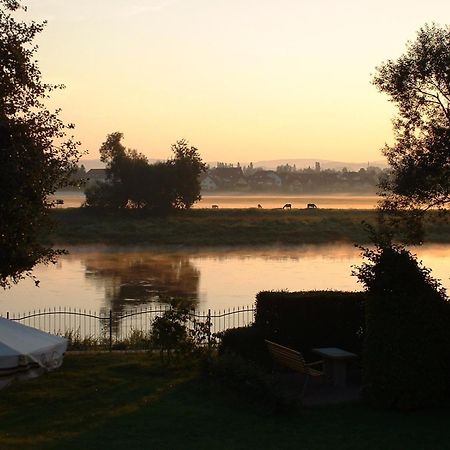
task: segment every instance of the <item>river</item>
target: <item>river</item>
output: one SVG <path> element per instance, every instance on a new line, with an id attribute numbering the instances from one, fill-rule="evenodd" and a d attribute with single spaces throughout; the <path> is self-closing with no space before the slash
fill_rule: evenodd
<path id="1" fill-rule="evenodd" d="M 124 311 L 147 305 L 166 303 L 172 298 L 182 298 L 194 308 L 201 310 L 221 310 L 253 304 L 257 293 L 262 290 L 288 290 L 292 291 L 318 289 L 361 290 L 361 286 L 351 274 L 352 267 L 361 263 L 360 250 L 350 245 L 333 244 L 329 245 L 308 245 L 292 247 L 273 247 L 181 249 L 177 250 L 160 248 L 80 247 L 69 248 L 70 253 L 60 258 L 56 265 L 38 266 L 33 272 L 40 281 L 39 287 L 35 287 L 32 280 L 25 280 L 9 290 L 0 291 L 0 315 L 9 312 L 21 313 L 37 309 L 63 307 L 97 310 L 106 308 L 118 311 Z M 432 275 L 441 279 L 444 286 L 449 290 L 450 244 L 428 244 L 416 250 L 425 265 L 433 270 Z"/>
<path id="2" fill-rule="evenodd" d="M 309 203 L 313 203 L 319 208 L 344 209 L 374 209 L 379 198 L 373 195 L 354 195 L 344 194 L 326 195 L 320 194 L 298 195 L 283 195 L 275 194 L 271 195 L 266 193 L 264 194 L 238 194 L 218 195 L 204 194 L 199 202 L 194 205 L 194 208 L 211 208 L 213 204 L 221 208 L 255 208 L 259 205 L 264 208 L 280 208 L 288 203 L 292 205 L 292 208 L 305 208 Z M 63 205 L 58 207 L 68 208 L 69 207 L 80 207 L 85 200 L 84 194 L 79 192 L 61 191 L 50 197 L 50 200 L 60 199 L 64 201 Z"/>

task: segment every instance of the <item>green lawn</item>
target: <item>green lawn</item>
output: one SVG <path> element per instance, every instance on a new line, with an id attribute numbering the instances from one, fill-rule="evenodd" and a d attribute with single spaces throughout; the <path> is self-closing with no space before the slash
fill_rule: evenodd
<path id="1" fill-rule="evenodd" d="M 391 412 L 374 411 L 362 405 L 353 404 L 307 408 L 293 415 L 276 415 L 257 403 L 199 375 L 194 363 L 181 362 L 171 367 L 162 366 L 157 358 L 144 354 L 69 355 L 60 370 L 31 381 L 19 383 L 0 392 L 0 446 L 1 450 L 14 449 L 128 449 L 310 449 L 314 450 L 327 449 L 422 449 L 448 449 L 450 445 L 449 410 L 403 414 Z"/>

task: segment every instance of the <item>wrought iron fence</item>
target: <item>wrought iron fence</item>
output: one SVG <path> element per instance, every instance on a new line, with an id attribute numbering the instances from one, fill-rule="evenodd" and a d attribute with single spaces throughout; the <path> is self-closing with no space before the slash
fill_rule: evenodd
<path id="1" fill-rule="evenodd" d="M 170 310 L 170 306 L 156 306 L 158 307 L 140 308 L 116 312 L 110 309 L 95 311 L 70 308 L 58 308 L 38 310 L 26 313 L 6 313 L 6 316 L 1 316 L 50 333 L 69 337 L 71 341 L 81 349 L 87 347 L 91 344 L 110 349 L 124 347 L 138 348 L 143 347 L 151 334 L 152 324 L 155 318 Z M 205 325 L 209 336 L 213 336 L 228 329 L 251 325 L 254 319 L 255 308 L 251 306 L 244 306 L 225 310 L 189 311 L 187 315 L 187 327 L 193 327 L 199 323 Z"/>

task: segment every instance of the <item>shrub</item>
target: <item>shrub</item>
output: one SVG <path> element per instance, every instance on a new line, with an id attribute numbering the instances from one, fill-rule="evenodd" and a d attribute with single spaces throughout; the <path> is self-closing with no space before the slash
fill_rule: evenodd
<path id="1" fill-rule="evenodd" d="M 366 287 L 368 292 L 367 310 L 367 329 L 363 357 L 363 371 L 364 393 L 366 397 L 372 404 L 390 408 L 411 409 L 439 404 L 447 395 L 449 386 L 450 334 L 448 330 L 449 306 L 447 297 L 437 281 L 430 276 L 430 270 L 422 266 L 411 253 L 402 247 L 393 245 L 387 245 L 373 250 L 365 249 L 363 255 L 370 261 L 360 266 L 357 276 Z"/>
<path id="2" fill-rule="evenodd" d="M 185 351 L 189 344 L 189 339 L 187 325 L 188 315 L 185 310 L 173 309 L 169 309 L 160 316 L 156 317 L 155 318 L 152 323 L 151 342 L 153 347 L 160 350 L 162 357 L 165 351 L 169 357 L 172 350 L 177 353 Z"/>
<path id="3" fill-rule="evenodd" d="M 263 366 L 270 367 L 271 365 L 271 359 L 264 341 L 264 336 L 261 331 L 261 330 L 253 326 L 249 327 L 245 327 L 230 329 L 222 333 L 218 351 L 220 356 L 226 353 L 233 353 L 243 358 L 257 363 Z"/>
<path id="4" fill-rule="evenodd" d="M 262 368 L 253 362 L 245 359 L 238 355 L 230 353 L 226 353 L 210 361 L 208 366 L 209 374 L 222 383 L 252 399 L 257 401 L 277 412 L 289 412 L 297 409 L 300 404 L 300 397 L 287 389 L 277 376 Z"/>
<path id="5" fill-rule="evenodd" d="M 65 338 L 68 340 L 68 351 L 98 350 L 102 349 L 107 348 L 109 342 L 105 337 L 83 336 L 81 335 L 80 330 L 71 330 L 65 332 L 63 336 Z"/>
<path id="6" fill-rule="evenodd" d="M 132 329 L 128 336 L 120 340 L 114 340 L 112 347 L 114 350 L 149 349 L 151 342 L 151 336 L 149 332 L 136 329 Z"/>
<path id="7" fill-rule="evenodd" d="M 150 338 L 150 344 L 155 349 L 159 349 L 163 358 L 165 352 L 170 359 L 171 353 L 190 353 L 194 352 L 200 354 L 209 353 L 212 347 L 216 342 L 216 334 L 210 334 L 211 322 L 210 318 L 204 322 L 200 320 L 196 320 L 188 310 L 182 307 L 180 302 L 180 307 L 174 307 L 166 311 L 160 316 L 156 317 L 152 322 Z"/>
<path id="8" fill-rule="evenodd" d="M 256 307 L 255 326 L 265 338 L 289 347 L 300 350 L 308 358 L 312 357 L 310 350 L 315 347 L 339 347 L 349 351 L 360 353 L 362 349 L 362 344 L 365 326 L 364 315 L 364 304 L 365 294 L 356 292 L 320 291 L 298 292 L 271 292 L 265 291 L 257 294 Z"/>

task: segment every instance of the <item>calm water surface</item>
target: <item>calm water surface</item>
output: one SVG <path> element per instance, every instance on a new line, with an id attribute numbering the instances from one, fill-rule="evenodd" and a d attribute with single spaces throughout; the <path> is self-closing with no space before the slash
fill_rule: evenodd
<path id="1" fill-rule="evenodd" d="M 212 204 L 217 205 L 221 208 L 256 208 L 259 203 L 264 208 L 281 208 L 284 204 L 289 203 L 295 208 L 305 208 L 308 203 L 314 203 L 320 208 L 345 209 L 373 209 L 379 198 L 373 195 L 277 195 L 269 195 L 265 194 L 253 195 L 209 195 L 204 194 L 201 201 L 195 204 L 193 208 L 211 208 Z M 76 192 L 59 192 L 50 198 L 54 200 L 57 198 L 64 200 L 63 208 L 72 207 L 80 207 L 85 200 L 84 194 Z"/>
<path id="2" fill-rule="evenodd" d="M 361 286 L 351 274 L 352 266 L 361 263 L 359 250 L 350 245 L 309 245 L 288 248 L 284 247 L 253 248 L 187 249 L 182 250 L 103 247 L 90 248 L 76 247 L 70 249 L 70 254 L 60 258 L 56 265 L 40 266 L 34 271 L 40 282 L 40 287 L 35 289 L 33 281 L 26 280 L 8 291 L 0 291 L 0 315 L 7 311 L 20 313 L 36 309 L 59 307 L 84 308 L 94 310 L 105 308 L 121 311 L 154 303 L 167 303 L 172 298 L 184 298 L 195 308 L 216 310 L 254 304 L 256 293 L 262 290 L 299 290 L 322 289 L 361 290 Z M 450 244 L 442 245 L 426 245 L 417 251 L 425 265 L 433 269 L 432 275 L 442 280 L 444 286 L 449 290 Z"/>

